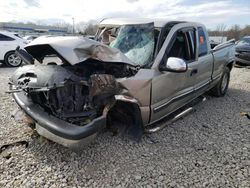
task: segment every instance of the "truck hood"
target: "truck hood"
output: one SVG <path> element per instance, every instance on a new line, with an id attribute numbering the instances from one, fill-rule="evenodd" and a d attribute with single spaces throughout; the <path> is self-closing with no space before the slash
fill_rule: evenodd
<path id="1" fill-rule="evenodd" d="M 86 38 L 82 37 L 68 36 L 63 36 L 59 37 L 52 37 L 40 38 L 36 39 L 30 43 L 24 49 L 36 59 L 41 62 L 42 57 L 46 55 L 51 55 L 55 54 L 59 56 L 63 61 L 63 63 L 68 63 L 74 65 L 84 61 L 88 59 L 95 59 L 100 61 L 109 62 L 126 63 L 132 65 L 136 65 L 119 50 L 115 48 L 112 48 L 106 45 L 96 41 Z"/>

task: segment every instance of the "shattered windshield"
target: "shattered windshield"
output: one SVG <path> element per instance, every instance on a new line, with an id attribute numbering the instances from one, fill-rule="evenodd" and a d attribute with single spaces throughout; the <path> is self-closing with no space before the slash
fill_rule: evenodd
<path id="1" fill-rule="evenodd" d="M 112 35 L 112 31 L 108 30 L 102 34 L 102 42 L 108 44 L 109 44 L 110 47 L 119 49 L 122 53 L 130 59 L 135 65 L 144 66 L 152 62 L 153 55 L 155 43 L 154 36 L 154 26 L 153 22 L 148 24 L 132 25 L 127 25 L 121 26 L 117 35 L 117 36 Z"/>

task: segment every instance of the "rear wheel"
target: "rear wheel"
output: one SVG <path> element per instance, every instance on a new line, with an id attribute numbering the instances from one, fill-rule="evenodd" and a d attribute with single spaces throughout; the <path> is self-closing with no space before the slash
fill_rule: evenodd
<path id="1" fill-rule="evenodd" d="M 14 51 L 12 52 L 8 52 L 5 56 L 4 60 L 6 64 L 7 65 L 13 67 L 17 67 L 21 65 L 22 63 L 22 61 L 20 57 L 16 55 Z"/>
<path id="2" fill-rule="evenodd" d="M 220 80 L 215 86 L 215 87 L 210 90 L 210 93 L 215 96 L 220 97 L 224 96 L 226 93 L 227 92 L 230 78 L 230 71 L 228 67 L 225 67 L 223 74 Z"/>

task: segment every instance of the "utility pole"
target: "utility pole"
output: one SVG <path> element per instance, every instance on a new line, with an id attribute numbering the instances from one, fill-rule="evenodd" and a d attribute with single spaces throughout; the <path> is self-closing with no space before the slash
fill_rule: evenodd
<path id="1" fill-rule="evenodd" d="M 73 26 L 72 31 L 73 35 L 74 33 L 74 23 L 75 25 L 74 20 L 74 16 L 72 19 L 73 23 L 72 28 Z"/>

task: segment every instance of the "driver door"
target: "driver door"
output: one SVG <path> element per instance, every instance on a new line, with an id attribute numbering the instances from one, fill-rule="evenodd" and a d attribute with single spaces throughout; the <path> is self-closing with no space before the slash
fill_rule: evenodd
<path id="1" fill-rule="evenodd" d="M 161 71 L 159 75 L 153 78 L 152 84 L 151 117 L 151 123 L 152 123 L 168 115 L 182 106 L 195 97 L 194 88 L 195 77 L 197 72 L 198 65 L 196 51 L 196 32 L 195 28 L 186 28 L 177 31 L 173 36 L 169 43 L 164 56 L 161 63 L 165 67 L 169 57 L 175 57 L 183 59 L 187 63 L 188 69 L 186 72 L 178 73 L 177 72 Z"/>

